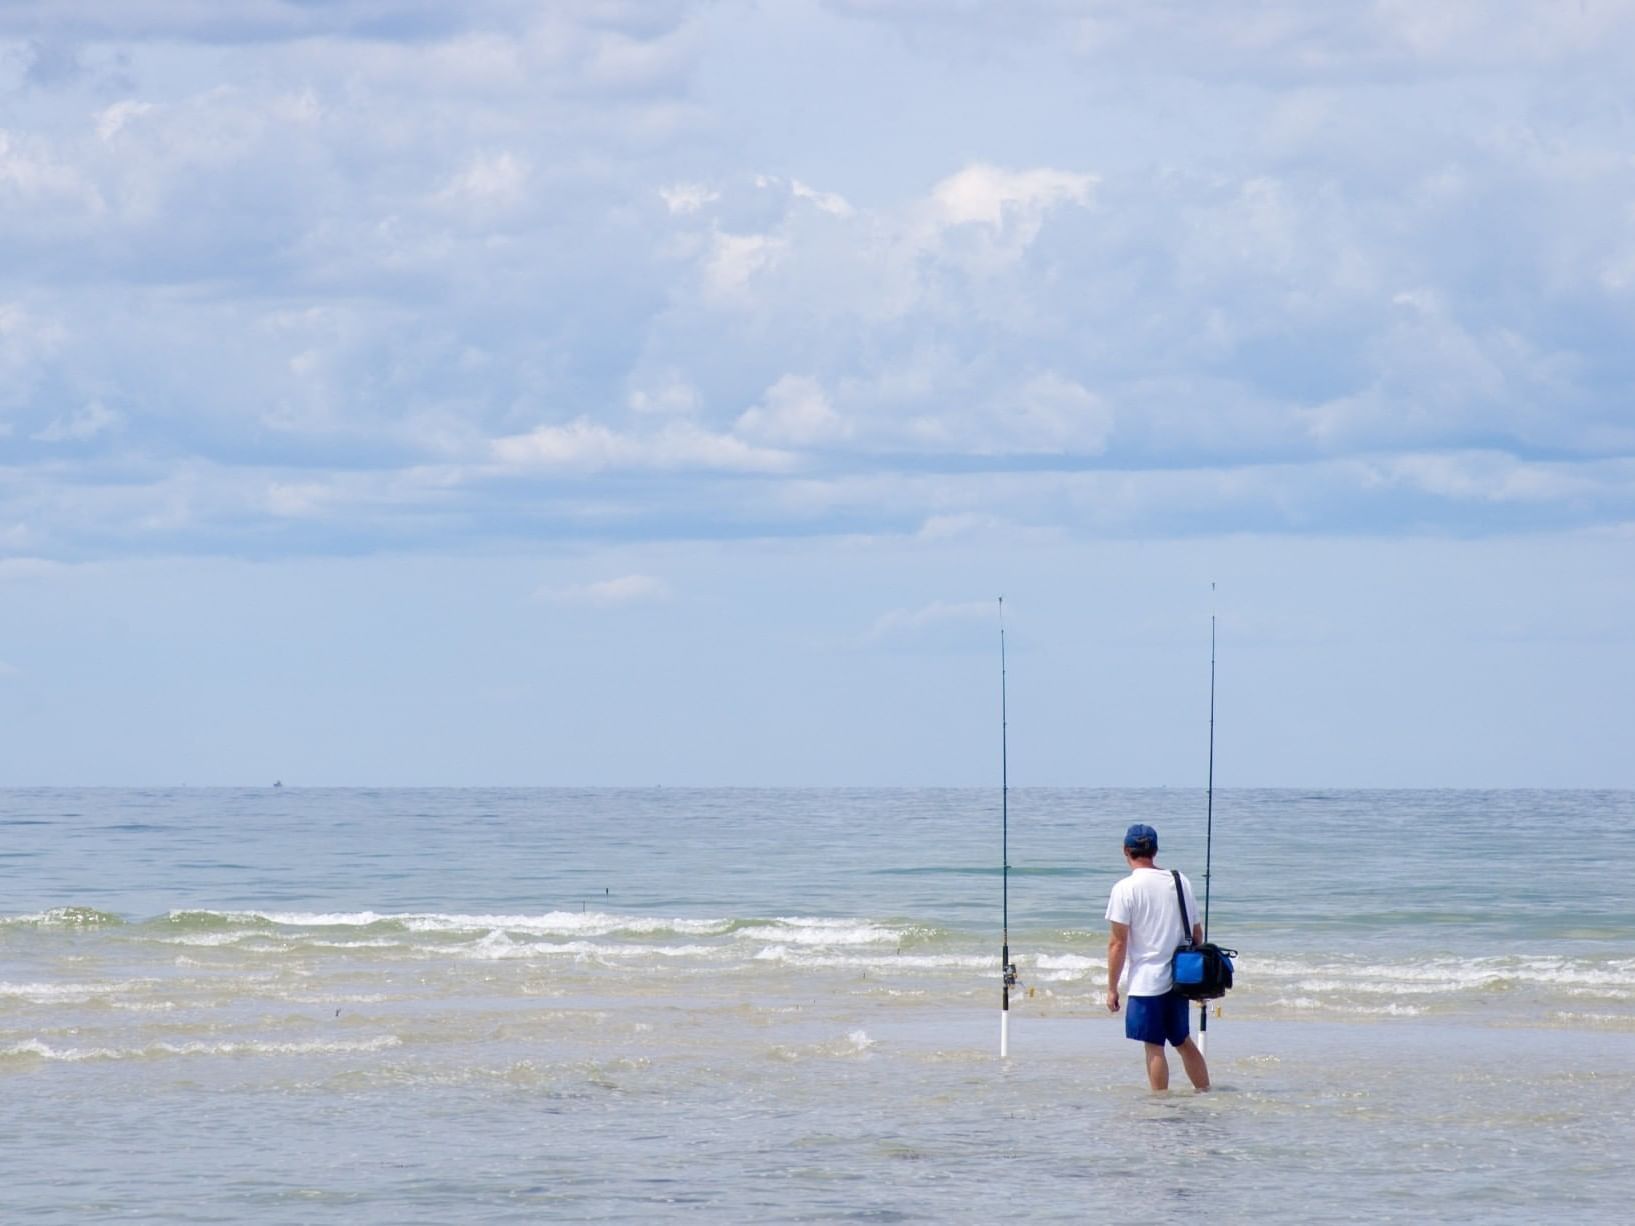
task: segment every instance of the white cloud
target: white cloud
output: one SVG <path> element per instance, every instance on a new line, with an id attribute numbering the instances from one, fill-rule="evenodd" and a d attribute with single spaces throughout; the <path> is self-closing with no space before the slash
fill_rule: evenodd
<path id="1" fill-rule="evenodd" d="M 1042 232 L 1067 214 L 1086 211 L 1092 202 L 1096 176 L 1048 167 L 1013 170 L 976 162 L 928 186 L 924 192 L 871 207 L 856 206 L 838 193 L 818 190 L 801 181 L 756 175 L 753 193 L 738 192 L 719 199 L 706 231 L 690 216 L 673 211 L 672 255 L 697 267 L 701 289 L 697 303 L 678 303 L 675 309 L 752 313 L 780 330 L 793 326 L 835 328 L 858 320 L 968 326 L 983 318 L 1007 334 L 1029 331 L 1033 314 L 1043 308 L 1042 285 L 1051 301 L 1061 292 L 1041 279 L 1055 280 L 1053 268 L 1029 266 Z"/>
<path id="2" fill-rule="evenodd" d="M 43 318 L 16 302 L 0 302 L 0 374 L 12 381 L 19 380 L 25 370 L 37 370 L 61 352 L 68 337 L 67 329 L 55 319 Z M 16 386 L 9 388 L 0 387 L 0 404 L 17 395 Z"/>
<path id="3" fill-rule="evenodd" d="M 76 206 L 93 214 L 101 214 L 106 207 L 98 189 L 79 168 L 57 156 L 49 143 L 41 140 L 16 137 L 0 128 L 0 203 L 37 207 L 59 208 L 65 205 Z"/>
<path id="4" fill-rule="evenodd" d="M 632 389 L 627 399 L 628 408 L 639 414 L 670 415 L 691 415 L 699 406 L 699 396 L 697 390 L 679 370 L 670 369 Z"/>
<path id="5" fill-rule="evenodd" d="M 558 604 L 609 607 L 669 601 L 672 591 L 663 580 L 649 575 L 631 574 L 616 578 L 559 588 L 543 588 L 537 594 L 539 599 Z"/>
<path id="6" fill-rule="evenodd" d="M 515 474 L 644 473 L 642 482 L 562 483 L 563 525 L 598 520 L 611 504 L 633 534 L 682 518 L 701 531 L 959 533 L 987 523 L 1077 533 L 1089 521 L 1165 530 L 1218 515 L 1309 530 L 1372 507 L 1455 529 L 1628 515 L 1628 496 L 1596 461 L 1630 453 L 1624 320 L 1635 275 L 1635 172 L 1617 118 L 1635 9 L 1455 1 L 1431 14 L 1397 2 L 1320 15 L 1291 0 L 1199 14 L 1171 0 L 1123 8 L 1022 0 L 1003 17 L 979 4 L 829 0 L 805 11 L 798 56 L 783 6 L 754 5 L 730 18 L 741 59 L 711 45 L 727 18 L 695 4 L 414 5 L 387 27 L 371 4 L 214 6 L 200 1 L 20 3 L 0 7 L 0 37 L 72 43 L 74 72 L 34 84 L 1 133 L 0 431 L 21 460 L 0 479 L 0 523 L 27 524 L 29 552 L 213 548 L 233 539 L 287 546 L 513 531 Z M 846 70 L 856 88 L 815 109 L 807 85 Z M 789 97 L 751 108 L 758 72 L 787 77 Z M 876 37 L 856 20 L 915 23 L 914 37 Z M 913 82 L 915 106 L 893 105 L 884 81 Z M 969 49 L 1004 47 L 972 74 Z M 1576 456 L 1543 469 L 1525 456 Z"/>
<path id="7" fill-rule="evenodd" d="M 836 217 L 850 217 L 855 211 L 851 204 L 838 194 L 814 189 L 797 180 L 792 180 L 790 190 L 795 197 L 808 201 L 821 211 Z"/>
<path id="8" fill-rule="evenodd" d="M 693 183 L 676 183 L 659 189 L 659 194 L 671 214 L 690 214 L 698 212 L 708 205 L 720 199 L 719 193 L 705 185 Z"/>
<path id="9" fill-rule="evenodd" d="M 1577 499 L 1612 496 L 1635 489 L 1635 461 L 1605 461 L 1588 465 L 1524 461 L 1500 452 L 1459 452 L 1436 454 L 1406 454 L 1379 461 L 1364 461 L 1362 467 L 1383 482 L 1404 486 L 1447 499 L 1470 502 L 1551 504 Z"/>
<path id="10" fill-rule="evenodd" d="M 1330 449 L 1435 443 L 1465 434 L 1501 433 L 1535 445 L 1583 446 L 1601 426 L 1561 409 L 1573 400 L 1576 362 L 1570 354 L 1542 349 L 1510 327 L 1475 329 L 1459 318 L 1436 290 L 1424 287 L 1399 292 L 1390 299 L 1396 312 L 1370 340 L 1368 386 L 1302 412 L 1311 437 Z"/>
<path id="11" fill-rule="evenodd" d="M 979 223 L 998 229 L 1016 228 L 1026 242 L 1036 235 L 1045 213 L 1060 204 L 1089 205 L 1096 176 L 1044 168 L 1014 172 L 987 164 L 974 164 L 937 183 L 930 196 L 937 216 L 945 224 Z"/>
<path id="12" fill-rule="evenodd" d="M 316 124 L 324 118 L 324 109 L 316 93 L 309 87 L 298 91 L 275 95 L 269 104 L 269 108 L 274 117 L 287 124 L 302 126 Z"/>
<path id="13" fill-rule="evenodd" d="M 132 121 L 155 111 L 154 104 L 131 99 L 126 99 L 108 106 L 97 117 L 96 129 L 99 139 L 105 142 L 112 140 Z"/>
<path id="14" fill-rule="evenodd" d="M 310 481 L 305 482 L 275 481 L 268 484 L 265 493 L 265 506 L 270 513 L 281 518 L 304 518 L 316 515 L 328 509 L 332 503 L 334 491 L 329 483 Z"/>
<path id="15" fill-rule="evenodd" d="M 1000 389 L 979 403 L 938 403 L 906 420 L 905 435 L 919 445 L 938 450 L 980 455 L 1054 454 L 1093 455 L 1104 452 L 1114 428 L 1114 412 L 1101 398 L 1075 381 L 1052 372 L 1039 373 L 1013 387 Z"/>
<path id="16" fill-rule="evenodd" d="M 728 234 L 717 232 L 713 237 L 703 270 L 707 293 L 714 298 L 732 301 L 747 299 L 752 283 L 757 276 L 774 267 L 787 245 L 784 240 L 764 234 Z"/>
<path id="17" fill-rule="evenodd" d="M 1596 50 L 1608 35 L 1627 31 L 1631 14 L 1626 4 L 1581 4 L 1569 6 L 1497 5 L 1476 0 L 1451 0 L 1430 6 L 1407 0 L 1379 0 L 1371 16 L 1382 36 L 1398 43 L 1422 61 L 1485 62 L 1554 60 Z"/>
<path id="18" fill-rule="evenodd" d="M 1094 454 L 1104 451 L 1114 427 L 1114 416 L 1110 408 L 1097 396 L 1078 383 L 1053 372 L 1047 372 L 1030 378 L 1018 391 L 1015 410 L 1007 416 L 1006 424 L 1012 427 L 1002 449 L 1029 451 L 1039 450 Z"/>
<path id="19" fill-rule="evenodd" d="M 686 422 L 674 422 L 653 433 L 622 433 L 582 416 L 564 425 L 543 425 L 528 433 L 499 438 L 491 444 L 492 457 L 504 468 L 520 469 L 596 471 L 624 469 L 706 469 L 769 472 L 784 471 L 792 465 L 794 457 L 783 451 L 756 447 L 729 435 L 711 433 Z"/>
<path id="20" fill-rule="evenodd" d="M 45 428 L 31 435 L 34 440 L 45 442 L 80 442 L 87 441 L 121 424 L 122 418 L 120 414 L 108 408 L 99 401 L 94 401 L 82 408 L 55 420 Z"/>
<path id="21" fill-rule="evenodd" d="M 736 432 L 758 441 L 778 446 L 804 447 L 839 441 L 850 437 L 853 432 L 850 424 L 835 411 L 818 381 L 810 376 L 787 374 L 766 390 L 762 403 L 744 412 L 735 425 Z"/>
<path id="22" fill-rule="evenodd" d="M 1616 58 L 1616 48 L 1627 45 L 1635 12 L 1619 2 L 1541 5 L 1524 0 L 1452 0 L 1430 5 L 1413 0 L 1391 0 L 1344 6 L 1314 6 L 1301 0 L 1244 0 L 1231 6 L 1201 8 L 1185 0 L 1155 0 L 1127 6 L 1065 4 L 1057 0 L 1019 0 L 998 10 L 985 5 L 959 5 L 943 0 L 828 0 L 829 5 L 859 18 L 922 25 L 992 56 L 996 46 L 1061 46 L 1081 59 L 1081 71 L 1140 77 L 1157 74 L 1166 80 L 1220 77 L 1239 87 L 1246 81 L 1292 79 L 1294 84 L 1397 80 L 1410 69 L 1424 74 L 1468 67 L 1486 71 L 1571 65 L 1576 61 Z"/>
<path id="23" fill-rule="evenodd" d="M 511 152 L 503 151 L 494 154 L 480 154 L 470 160 L 448 183 L 438 195 L 438 200 L 445 204 L 491 210 L 512 209 L 527 197 L 528 171 L 523 161 Z"/>
<path id="24" fill-rule="evenodd" d="M 851 203 L 838 193 L 816 189 L 798 179 L 786 179 L 777 175 L 757 174 L 750 180 L 757 189 L 783 196 L 790 200 L 801 201 L 811 205 L 820 212 L 838 218 L 851 217 L 856 211 Z"/>
<path id="25" fill-rule="evenodd" d="M 585 61 L 586 81 L 599 90 L 621 94 L 645 93 L 680 87 L 685 82 L 684 71 L 689 57 L 684 39 L 635 36 L 616 30 L 605 30 L 595 36 Z"/>
<path id="26" fill-rule="evenodd" d="M 997 629 L 998 605 L 996 601 L 950 603 L 935 601 L 915 609 L 893 609 L 879 616 L 868 630 L 867 640 L 878 641 L 887 638 L 915 637 L 937 628 L 951 625 L 962 626 L 989 622 Z"/>

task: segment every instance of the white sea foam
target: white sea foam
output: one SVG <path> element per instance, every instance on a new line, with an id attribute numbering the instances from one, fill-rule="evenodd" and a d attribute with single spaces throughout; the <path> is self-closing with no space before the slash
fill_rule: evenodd
<path id="1" fill-rule="evenodd" d="M 900 944 L 905 940 L 921 938 L 936 931 L 923 925 L 898 927 L 858 918 L 781 916 L 758 920 L 687 917 L 661 917 L 599 912 L 554 911 L 541 914 L 509 914 L 256 911 L 172 912 L 171 919 L 207 914 L 227 923 L 301 929 L 367 928 L 392 925 L 410 933 L 464 935 L 499 931 L 522 936 L 550 936 L 584 938 L 621 937 L 722 937 L 745 942 L 767 942 L 818 947 Z M 265 933 L 239 931 L 178 934 L 160 938 L 167 943 L 198 946 L 223 945 L 252 940 Z M 392 942 L 378 938 L 383 948 Z"/>
<path id="2" fill-rule="evenodd" d="M 1559 1011 L 1554 1014 L 1556 1019 L 1570 1025 L 1589 1024 L 1593 1025 L 1635 1028 L 1635 1014 L 1615 1014 L 1599 1012 Z"/>
<path id="3" fill-rule="evenodd" d="M 120 925 L 123 921 L 119 917 L 84 907 L 55 907 L 41 912 L 0 917 L 0 926 L 30 926 L 48 928 L 88 928 Z"/>
<path id="4" fill-rule="evenodd" d="M 455 951 L 462 956 L 485 960 L 555 958 L 565 957 L 583 959 L 605 952 L 604 948 L 591 941 L 549 942 L 517 942 L 502 932 L 495 931 L 454 951 L 433 947 L 418 947 L 428 954 L 444 954 Z"/>
<path id="5" fill-rule="evenodd" d="M 1614 989 L 1635 989 L 1635 960 L 1624 959 L 1591 964 L 1559 956 L 1492 956 L 1470 959 L 1443 957 L 1399 963 L 1322 961 L 1308 962 L 1284 958 L 1257 959 L 1247 968 L 1240 963 L 1239 971 L 1275 979 L 1297 979 L 1303 984 L 1335 990 L 1361 990 L 1408 995 L 1479 990 L 1503 990 L 1515 986 L 1537 986 L 1549 988 L 1602 986 Z"/>
<path id="6" fill-rule="evenodd" d="M 778 1060 L 792 1063 L 804 1061 L 811 1058 L 843 1058 L 868 1055 L 877 1043 L 862 1028 L 849 1031 L 843 1038 L 808 1046 L 775 1045 L 768 1049 L 768 1054 Z"/>
<path id="7" fill-rule="evenodd" d="M 830 968 L 896 970 L 958 970 L 991 968 L 995 963 L 993 957 L 952 954 L 872 954 L 815 952 L 805 949 L 792 949 L 782 945 L 765 946 L 754 955 L 755 961 L 778 962 L 806 968 Z"/>
<path id="8" fill-rule="evenodd" d="M 251 931 L 239 931 L 185 933 L 159 938 L 160 944 L 199 947 L 218 947 L 245 943 L 265 939 L 265 935 Z"/>
<path id="9" fill-rule="evenodd" d="M 102 1059 L 121 1059 L 133 1053 L 121 1049 L 105 1048 L 76 1048 L 64 1049 L 54 1048 L 38 1039 L 29 1039 L 0 1048 L 0 1058 L 35 1057 L 48 1060 L 71 1061 Z"/>
<path id="10" fill-rule="evenodd" d="M 587 940 L 563 942 L 517 941 L 504 932 L 493 932 L 476 941 L 452 951 L 445 947 L 416 947 L 426 954 L 439 956 L 457 951 L 461 956 L 490 960 L 570 958 L 595 961 L 607 965 L 648 960 L 707 959 L 719 961 L 730 954 L 720 947 L 694 944 L 674 946 L 643 944 L 600 943 Z"/>
<path id="11" fill-rule="evenodd" d="M 1628 1000 L 1635 1000 L 1635 985 L 1623 986 L 1575 987 L 1567 989 L 1564 994 L 1576 998 L 1586 998 L 1604 1001 L 1609 1000 L 1619 1001 Z"/>
<path id="12" fill-rule="evenodd" d="M 1272 1006 L 1296 1010 L 1338 1013 L 1354 1015 L 1414 1017 L 1426 1012 L 1422 1007 L 1394 1002 L 1383 1005 L 1366 1005 L 1345 1001 L 1300 996 L 1276 998 L 1271 1002 Z"/>
<path id="13" fill-rule="evenodd" d="M 22 999 L 41 1004 L 82 1003 L 93 999 L 144 987 L 153 982 L 152 980 L 124 980 L 104 983 L 22 983 L 0 982 L 0 996 Z"/>
<path id="14" fill-rule="evenodd" d="M 168 917 L 174 920 L 203 914 L 232 923 L 265 923 L 294 927 L 338 927 L 367 926 L 406 917 L 379 914 L 371 911 L 332 913 L 254 911 L 223 911 L 219 912 L 171 911 Z"/>
<path id="15" fill-rule="evenodd" d="M 499 930 L 526 935 L 595 937 L 625 934 L 649 936 L 670 933 L 680 935 L 718 935 L 730 930 L 732 921 L 721 919 L 697 919 L 633 916 L 596 912 L 551 912 L 540 915 L 419 914 L 392 917 L 410 931 L 421 933 L 460 933 L 478 930 Z"/>
<path id="16" fill-rule="evenodd" d="M 371 1039 L 353 1040 L 316 1040 L 301 1042 L 285 1042 L 266 1040 L 232 1040 L 177 1043 L 160 1042 L 137 1048 L 58 1048 L 37 1039 L 29 1039 L 0 1048 L 0 1058 L 32 1056 L 48 1060 L 70 1062 L 98 1060 L 123 1060 L 155 1057 L 356 1054 L 377 1052 L 401 1045 L 402 1040 L 394 1035 L 382 1035 Z"/>
<path id="17" fill-rule="evenodd" d="M 614 937 L 619 936 L 728 936 L 743 941 L 765 941 L 769 936 L 786 945 L 839 946 L 894 944 L 930 930 L 894 927 L 854 918 L 780 916 L 758 921 L 737 921 L 719 918 L 656 917 L 597 912 L 551 912 L 537 915 L 517 914 L 418 913 L 388 914 L 364 910 L 360 912 L 222 912 L 217 915 L 230 922 L 261 923 L 294 928 L 370 927 L 393 924 L 411 933 L 456 935 L 499 931 L 524 936 Z M 229 943 L 251 937 L 250 933 L 205 933 L 166 938 L 176 943 L 208 944 Z"/>
<path id="18" fill-rule="evenodd" d="M 506 956 L 513 952 L 527 953 L 527 948 L 514 941 L 503 931 L 495 930 L 486 934 L 470 947 L 472 951 L 480 956 L 491 957 Z"/>
<path id="19" fill-rule="evenodd" d="M 758 924 L 742 928 L 736 935 L 743 939 L 761 941 L 772 939 L 782 944 L 821 946 L 840 946 L 900 943 L 906 935 L 906 931 L 854 919 L 837 919 L 780 917 L 767 924 Z"/>
<path id="20" fill-rule="evenodd" d="M 683 958 L 705 958 L 719 960 L 728 955 L 720 947 L 693 944 L 677 946 L 643 945 L 598 945 L 594 947 L 598 955 L 613 959 L 631 959 L 654 958 L 674 959 Z"/>
<path id="21" fill-rule="evenodd" d="M 424 914 L 395 917 L 410 931 L 420 933 L 461 933 L 476 930 L 500 930 L 532 935 L 561 935 L 602 936 L 630 929 L 631 918 L 601 913 L 552 912 L 541 915 Z M 647 921 L 642 925 L 645 932 L 659 931 L 669 927 L 669 922 Z"/>
<path id="22" fill-rule="evenodd" d="M 719 919 L 699 919 L 675 918 L 663 919 L 625 916 L 621 918 L 620 930 L 638 934 L 673 932 L 682 935 L 718 935 L 730 930 L 732 921 Z"/>
<path id="23" fill-rule="evenodd" d="M 1079 955 L 1068 954 L 1066 955 L 1041 955 L 1033 960 L 1033 965 L 1042 970 L 1070 970 L 1085 971 L 1106 969 L 1106 959 L 1098 959 Z"/>
<path id="24" fill-rule="evenodd" d="M 1458 985 L 1457 989 L 1442 983 L 1376 981 L 1363 978 L 1352 980 L 1333 978 L 1316 978 L 1307 976 L 1300 979 L 1300 987 L 1311 992 L 1359 993 L 1368 995 L 1419 996 L 1442 995 L 1454 990 L 1468 990 L 1471 985 Z"/>
<path id="25" fill-rule="evenodd" d="M 1022 974 L 1039 982 L 1068 982 L 1091 978 L 1105 973 L 1107 964 L 1104 959 L 1096 959 L 1079 955 L 1041 955 L 1033 960 L 1034 970 L 1030 976 L 1026 969 L 1026 964 L 1022 962 Z"/>
<path id="26" fill-rule="evenodd" d="M 400 1046 L 403 1040 L 395 1035 L 381 1035 L 370 1039 L 350 1040 L 315 1040 L 300 1042 L 285 1042 L 262 1040 L 199 1042 L 177 1044 L 159 1043 L 144 1049 L 142 1054 L 154 1053 L 183 1056 L 194 1055 L 292 1055 L 364 1053 L 376 1052 Z"/>
<path id="27" fill-rule="evenodd" d="M 383 913 L 372 911 L 340 912 L 225 911 L 208 913 L 227 922 L 267 924 L 296 928 L 337 928 L 397 925 L 410 932 L 456 934 L 497 929 L 532 935 L 573 935 L 600 936 L 624 933 L 635 935 L 721 935 L 731 930 L 734 920 L 717 918 L 657 917 L 598 912 L 555 911 L 539 914 L 439 913 L 435 912 Z M 171 912 L 171 917 L 200 914 L 196 912 Z"/>
<path id="28" fill-rule="evenodd" d="M 463 956 L 486 960 L 524 959 L 567 956 L 572 957 L 586 957 L 597 953 L 600 947 L 589 941 L 558 943 L 536 942 L 518 943 L 501 932 L 492 932 L 472 943 L 459 948 L 458 952 Z M 424 952 L 440 953 L 449 951 L 428 949 Z"/>

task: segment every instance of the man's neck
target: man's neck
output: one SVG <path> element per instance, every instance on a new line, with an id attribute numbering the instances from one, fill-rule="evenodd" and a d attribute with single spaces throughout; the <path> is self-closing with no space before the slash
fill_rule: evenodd
<path id="1" fill-rule="evenodd" d="M 1141 858 L 1133 857 L 1129 860 L 1133 869 L 1153 869 L 1157 868 L 1152 857 Z"/>

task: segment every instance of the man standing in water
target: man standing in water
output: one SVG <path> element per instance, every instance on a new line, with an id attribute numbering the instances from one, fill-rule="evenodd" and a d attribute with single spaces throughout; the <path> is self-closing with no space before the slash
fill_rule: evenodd
<path id="1" fill-rule="evenodd" d="M 1205 1057 L 1189 1035 L 1188 1000 L 1173 991 L 1172 953 L 1187 940 L 1176 894 L 1175 877 L 1153 864 L 1158 848 L 1157 832 L 1147 824 L 1130 825 L 1124 839 L 1124 856 L 1132 872 L 1112 889 L 1105 916 L 1109 923 L 1107 1008 L 1114 1013 L 1120 1012 L 1119 984 L 1128 960 L 1130 971 L 1125 1030 L 1128 1038 L 1143 1042 L 1149 1083 L 1153 1091 L 1166 1091 L 1170 1080 L 1165 1041 L 1178 1048 L 1189 1080 L 1200 1093 L 1211 1088 Z M 1191 884 L 1182 873 L 1180 880 L 1190 918 L 1198 915 Z M 1202 925 L 1194 919 L 1190 936 L 1194 944 L 1203 942 Z"/>

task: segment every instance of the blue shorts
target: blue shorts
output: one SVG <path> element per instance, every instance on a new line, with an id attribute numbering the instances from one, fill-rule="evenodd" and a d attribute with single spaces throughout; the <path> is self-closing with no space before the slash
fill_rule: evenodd
<path id="1" fill-rule="evenodd" d="M 1125 999 L 1126 1038 L 1162 1046 L 1166 1040 L 1177 1048 L 1189 1038 L 1189 1000 L 1171 991 L 1161 996 L 1130 996 Z"/>

